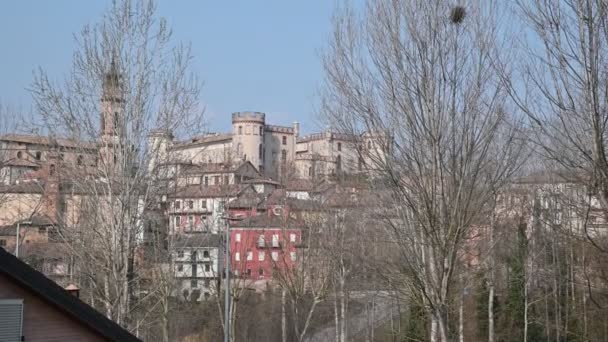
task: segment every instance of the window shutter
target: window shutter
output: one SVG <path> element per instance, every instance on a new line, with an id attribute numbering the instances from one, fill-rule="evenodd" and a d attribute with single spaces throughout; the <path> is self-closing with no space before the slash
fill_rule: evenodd
<path id="1" fill-rule="evenodd" d="M 0 341 L 7 342 L 18 342 L 22 341 L 22 323 L 23 301 L 22 299 L 10 299 L 8 300 L 0 300 Z"/>

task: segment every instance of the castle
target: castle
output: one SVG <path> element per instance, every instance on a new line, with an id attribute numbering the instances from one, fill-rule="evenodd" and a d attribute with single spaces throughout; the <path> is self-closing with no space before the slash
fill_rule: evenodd
<path id="1" fill-rule="evenodd" d="M 155 131 L 150 134 L 149 146 L 156 151 L 155 158 L 175 162 L 189 162 L 195 164 L 232 164 L 248 161 L 266 178 L 279 179 L 289 173 L 290 178 L 309 179 L 319 178 L 340 173 L 353 174 L 369 171 L 366 165 L 370 165 L 371 161 L 360 153 L 360 149 L 372 149 L 379 152 L 381 148 L 372 135 L 366 134 L 359 136 L 338 133 L 328 130 L 324 132 L 301 136 L 299 122 L 294 122 L 292 127 L 266 124 L 266 114 L 259 112 L 234 112 L 232 116 L 232 133 L 215 133 L 198 136 L 183 141 L 175 140 L 169 132 Z M 155 166 L 156 160 L 153 159 L 151 168 Z"/>

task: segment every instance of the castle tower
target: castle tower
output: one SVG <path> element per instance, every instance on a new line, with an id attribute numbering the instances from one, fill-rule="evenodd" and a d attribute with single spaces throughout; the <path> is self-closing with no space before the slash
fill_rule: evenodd
<path id="1" fill-rule="evenodd" d="M 122 158 L 121 138 L 124 134 L 124 127 L 125 123 L 124 112 L 124 98 L 122 84 L 122 78 L 117 65 L 113 57 L 108 72 L 104 75 L 102 88 L 101 105 L 101 127 L 100 156 L 102 160 L 102 165 L 111 166 L 120 165 Z"/>
<path id="2" fill-rule="evenodd" d="M 233 161 L 245 160 L 249 161 L 262 173 L 264 173 L 264 142 L 265 120 L 265 114 L 258 112 L 236 112 L 232 114 L 232 129 L 233 133 L 232 146 Z"/>

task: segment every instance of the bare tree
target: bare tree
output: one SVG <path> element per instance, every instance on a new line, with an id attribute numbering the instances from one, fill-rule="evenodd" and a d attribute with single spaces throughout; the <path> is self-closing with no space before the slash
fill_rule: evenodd
<path id="1" fill-rule="evenodd" d="M 489 3 L 474 3 L 465 8 L 451 6 L 444 1 L 369 1 L 361 17 L 348 8 L 336 16 L 334 32 L 323 61 L 327 77 L 322 109 L 329 123 L 341 131 L 362 136 L 373 136 L 374 140 L 368 144 L 362 143 L 360 150 L 368 166 L 385 185 L 384 200 L 377 211 L 400 252 L 398 260 L 389 260 L 382 271 L 406 295 L 416 294 L 422 299 L 431 320 L 430 340 L 447 342 L 450 307 L 455 268 L 461 255 L 463 240 L 471 226 L 492 198 L 494 189 L 499 189 L 519 166 L 520 145 L 513 142 L 518 129 L 505 101 L 506 93 L 493 67 L 497 54 L 497 5 Z M 499 152 L 504 158 L 494 158 Z"/>
<path id="2" fill-rule="evenodd" d="M 135 286 L 139 276 L 134 266 L 144 233 L 145 211 L 156 207 L 160 199 L 159 187 L 150 181 L 157 179 L 148 169 L 149 160 L 165 156 L 156 148 L 147 148 L 148 135 L 154 127 L 177 134 L 197 125 L 201 113 L 198 100 L 200 83 L 191 72 L 192 56 L 188 45 L 173 44 L 171 31 L 165 20 L 157 16 L 154 2 L 145 0 L 135 1 L 115 1 L 98 24 L 85 26 L 76 39 L 77 44 L 71 72 L 62 84 L 54 84 L 43 70 L 37 71 L 31 89 L 37 109 L 44 121 L 45 127 L 52 136 L 65 136 L 81 142 L 82 155 L 73 164 L 59 163 L 62 168 L 62 182 L 69 181 L 78 197 L 74 201 L 74 219 L 70 219 L 63 213 L 63 234 L 77 263 L 76 268 L 85 275 L 91 295 L 91 302 L 102 306 L 106 315 L 122 325 L 133 328 L 131 312 L 136 298 Z"/>

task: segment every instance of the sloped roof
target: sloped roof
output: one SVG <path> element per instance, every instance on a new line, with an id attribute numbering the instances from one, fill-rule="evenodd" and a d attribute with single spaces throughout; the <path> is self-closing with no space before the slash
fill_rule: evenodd
<path id="1" fill-rule="evenodd" d="M 239 184 L 202 186 L 197 184 L 198 185 L 190 185 L 179 188 L 175 193 L 169 195 L 169 198 L 208 198 L 231 197 L 236 197 L 244 190 L 251 187 L 250 185 Z"/>
<path id="2" fill-rule="evenodd" d="M 174 237 L 172 246 L 175 248 L 186 248 L 209 247 L 219 247 L 221 243 L 221 237 L 219 234 L 203 233 L 197 234 L 179 234 Z"/>
<path id="3" fill-rule="evenodd" d="M 55 307 L 98 334 L 111 341 L 142 341 L 111 320 L 110 320 L 90 306 L 76 297 L 70 294 L 54 282 L 19 259 L 4 250 L 0 247 L 0 273 L 18 283 L 24 288 L 32 292 L 48 304 Z"/>
<path id="4" fill-rule="evenodd" d="M 174 143 L 171 149 L 178 149 L 191 147 L 199 145 L 218 142 L 232 140 L 232 134 L 228 133 L 215 133 L 213 134 L 208 134 L 200 136 L 193 137 L 190 139 L 182 141 L 178 141 Z"/>
<path id="5" fill-rule="evenodd" d="M 290 228 L 298 226 L 301 226 L 301 222 L 296 221 L 292 219 L 288 219 L 286 220 L 282 217 L 278 216 L 258 215 L 259 216 L 248 217 L 242 220 L 236 221 L 230 224 L 230 227 L 239 228 Z"/>
<path id="6" fill-rule="evenodd" d="M 580 183 L 585 180 L 585 176 L 581 174 L 575 174 L 574 172 L 564 171 L 556 171 L 547 170 L 543 171 L 539 171 L 530 173 L 524 176 L 519 178 L 514 181 L 515 183 L 526 184 L 547 184 L 570 183 Z"/>
<path id="7" fill-rule="evenodd" d="M 46 136 L 36 135 L 14 134 L 6 134 L 1 136 L 0 135 L 0 140 L 5 141 L 17 142 L 21 143 L 42 145 L 64 147 L 76 149 L 77 148 L 90 149 L 94 149 L 97 147 L 96 143 L 91 142 L 87 141 L 80 141 L 72 139 L 60 138 L 55 138 Z"/>

